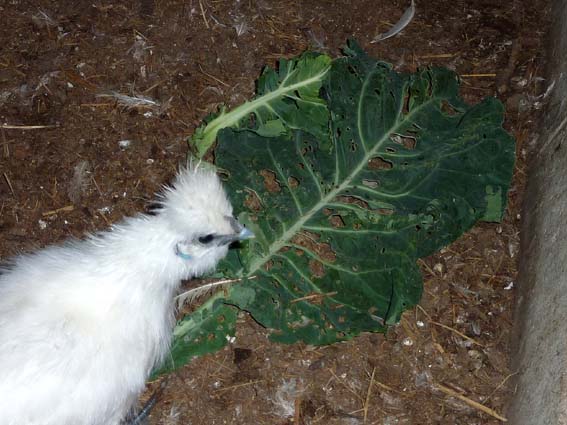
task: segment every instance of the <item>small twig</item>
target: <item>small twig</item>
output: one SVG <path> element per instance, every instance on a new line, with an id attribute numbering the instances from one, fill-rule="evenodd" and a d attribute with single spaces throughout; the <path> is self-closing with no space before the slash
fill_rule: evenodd
<path id="1" fill-rule="evenodd" d="M 98 215 L 103 219 L 108 226 L 111 226 L 112 224 L 102 212 L 97 211 Z"/>
<path id="2" fill-rule="evenodd" d="M 466 335 L 455 329 L 441 323 L 431 320 L 429 320 L 429 323 L 436 325 L 445 329 L 453 332 L 463 338 L 467 340 L 473 344 L 477 345 L 481 347 L 484 347 L 484 345 L 478 342 L 472 338 Z"/>
<path id="3" fill-rule="evenodd" d="M 496 73 L 473 73 L 471 74 L 460 74 L 460 77 L 479 78 L 482 77 L 496 77 Z"/>
<path id="4" fill-rule="evenodd" d="M 368 388 L 364 405 L 364 409 L 363 422 L 365 424 L 367 423 L 368 409 L 374 380 L 376 369 L 374 366 L 371 376 L 370 382 Z"/>
<path id="5" fill-rule="evenodd" d="M 63 207 L 53 210 L 41 213 L 43 214 L 41 215 L 45 217 L 49 216 L 54 215 L 60 212 L 69 212 L 74 210 L 74 205 L 69 205 L 64 207 Z"/>
<path id="6" fill-rule="evenodd" d="M 301 398 L 299 395 L 294 401 L 294 424 L 300 425 L 301 411 Z"/>
<path id="7" fill-rule="evenodd" d="M 263 382 L 266 381 L 262 379 L 260 380 L 250 381 L 248 382 L 239 384 L 224 388 L 219 389 L 214 391 L 214 393 L 218 393 L 239 388 L 246 386 L 253 385 L 257 383 Z"/>
<path id="8" fill-rule="evenodd" d="M 97 182 L 94 177 L 93 175 L 91 178 L 91 179 L 94 184 L 94 185 L 98 192 L 102 199 L 104 196 Z"/>
<path id="9" fill-rule="evenodd" d="M 450 58 L 455 56 L 457 55 L 452 53 L 449 53 L 445 54 L 430 54 L 418 56 L 418 58 L 422 59 L 441 58 Z"/>
<path id="10" fill-rule="evenodd" d="M 420 310 L 421 310 L 424 315 L 425 315 L 429 322 L 431 319 L 431 317 L 427 311 L 422 307 L 418 304 L 415 306 Z"/>
<path id="11" fill-rule="evenodd" d="M 43 129 L 50 128 L 55 128 L 59 126 L 55 125 L 14 125 L 2 124 L 1 126 L 0 124 L 0 128 L 5 129 L 29 130 Z"/>
<path id="12" fill-rule="evenodd" d="M 437 276 L 437 275 L 429 266 L 424 260 L 420 259 L 418 259 L 418 263 L 422 265 L 432 276 Z"/>
<path id="13" fill-rule="evenodd" d="M 448 395 L 454 397 L 462 401 L 468 405 L 489 415 L 503 422 L 507 422 L 506 418 L 500 415 L 492 409 L 485 406 L 463 395 L 458 393 L 451 389 L 440 384 L 437 384 L 433 387 Z"/>
<path id="14" fill-rule="evenodd" d="M 81 107 L 112 107 L 116 104 L 114 103 L 84 103 L 79 105 Z"/>
<path id="15" fill-rule="evenodd" d="M 237 372 L 235 370 L 227 366 L 223 363 L 221 363 L 217 361 L 212 358 L 210 360 L 215 363 L 219 366 L 219 368 L 214 374 L 214 375 L 223 368 L 228 370 L 229 372 L 233 373 Z M 226 358 L 225 359 L 226 361 Z"/>
<path id="16" fill-rule="evenodd" d="M 15 193 L 12 185 L 11 182 L 6 173 L 3 173 L 3 176 L 5 180 L 8 185 L 11 192 L 14 197 L 15 195 Z"/>
<path id="17" fill-rule="evenodd" d="M 518 373 L 517 371 L 506 376 L 498 386 L 488 395 L 484 401 L 486 403 L 502 386 L 513 376 L 517 375 Z"/>
<path id="18" fill-rule="evenodd" d="M 408 397 L 411 396 L 407 393 L 405 393 L 383 383 L 379 381 L 375 380 L 374 381 L 374 385 L 384 390 L 386 390 L 397 394 L 403 397 Z"/>
<path id="19" fill-rule="evenodd" d="M 204 74 L 206 76 L 223 85 L 226 87 L 230 87 L 228 84 L 214 76 L 204 71 L 200 64 L 198 64 L 200 72 Z"/>
<path id="20" fill-rule="evenodd" d="M 203 5 L 201 0 L 199 0 L 199 3 L 201 11 L 202 16 L 205 24 L 208 30 L 209 29 L 210 29 L 209 23 L 208 23 L 204 9 Z"/>
<path id="21" fill-rule="evenodd" d="M 332 291 L 334 292 L 322 293 L 318 293 L 309 295 L 291 300 L 290 304 L 296 303 L 302 301 L 315 299 L 319 298 L 330 297 L 335 295 L 339 292 L 336 291 Z"/>
<path id="22" fill-rule="evenodd" d="M 353 394 L 360 400 L 363 402 L 365 402 L 365 401 L 360 395 L 344 382 L 343 381 L 343 380 L 339 378 L 331 368 L 328 368 L 329 371 L 337 381 L 341 384 L 349 391 Z"/>

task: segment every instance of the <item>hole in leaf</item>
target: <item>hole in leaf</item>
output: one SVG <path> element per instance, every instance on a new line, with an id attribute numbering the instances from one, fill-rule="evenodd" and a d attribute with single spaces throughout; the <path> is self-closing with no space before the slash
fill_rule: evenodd
<path id="1" fill-rule="evenodd" d="M 260 200 L 258 196 L 255 192 L 251 191 L 248 191 L 244 203 L 244 205 L 248 208 L 253 211 L 261 211 L 263 208 Z"/>
<path id="2" fill-rule="evenodd" d="M 448 116 L 454 116 L 458 114 L 458 111 L 445 99 L 443 99 L 440 104 L 440 108 L 443 113 Z"/>
<path id="3" fill-rule="evenodd" d="M 216 338 L 214 333 L 209 333 L 207 337 L 208 341 L 212 341 L 216 339 L 214 338 Z"/>
<path id="4" fill-rule="evenodd" d="M 326 216 L 327 216 L 331 215 L 334 211 L 333 210 L 328 208 L 324 208 L 323 210 L 323 214 Z"/>
<path id="5" fill-rule="evenodd" d="M 380 157 L 375 157 L 370 160 L 369 159 L 368 165 L 371 170 L 388 169 L 392 169 L 393 167 L 393 163 L 388 161 L 387 161 Z"/>
<path id="6" fill-rule="evenodd" d="M 388 147 L 386 148 L 386 152 L 391 153 L 396 153 L 396 150 L 394 148 Z"/>
<path id="7" fill-rule="evenodd" d="M 291 240 L 295 244 L 305 248 L 310 252 L 315 254 L 323 260 L 329 262 L 336 262 L 336 254 L 331 248 L 330 244 L 318 241 L 319 239 L 318 234 L 316 238 L 312 237 L 310 232 L 303 232 L 297 235 Z"/>
<path id="8" fill-rule="evenodd" d="M 228 170 L 218 169 L 217 168 L 217 173 L 221 179 L 223 181 L 227 181 L 230 177 L 230 173 Z"/>
<path id="9" fill-rule="evenodd" d="M 351 139 L 350 144 L 350 149 L 352 152 L 356 152 L 357 148 L 357 144 L 353 141 Z"/>
<path id="10" fill-rule="evenodd" d="M 416 137 L 412 135 L 409 135 L 393 134 L 390 139 L 395 143 L 401 145 L 407 149 L 410 150 L 414 150 L 416 146 Z"/>
<path id="11" fill-rule="evenodd" d="M 217 319 L 218 324 L 219 323 L 221 323 L 225 322 L 225 318 L 224 315 L 220 315 Z"/>
<path id="12" fill-rule="evenodd" d="M 264 269 L 269 272 L 273 266 L 274 264 L 272 260 L 267 261 L 264 265 Z"/>
<path id="13" fill-rule="evenodd" d="M 378 208 L 380 209 L 376 209 L 373 211 L 381 215 L 387 215 L 385 216 L 393 215 L 394 213 L 394 209 L 384 208 Z"/>
<path id="14" fill-rule="evenodd" d="M 303 163 L 298 163 L 297 166 L 302 170 L 304 170 L 305 167 Z"/>
<path id="15" fill-rule="evenodd" d="M 352 66 L 348 66 L 347 70 L 348 70 L 349 73 L 355 76 L 358 76 L 358 72 L 356 68 Z"/>
<path id="16" fill-rule="evenodd" d="M 408 93 L 406 93 L 403 100 L 402 113 L 403 115 L 407 115 L 410 111 L 410 97 Z"/>
<path id="17" fill-rule="evenodd" d="M 353 204 L 365 209 L 369 209 L 369 206 L 367 202 L 357 197 L 353 196 L 340 196 L 335 199 L 336 201 L 348 204 Z"/>
<path id="18" fill-rule="evenodd" d="M 362 184 L 365 186 L 372 188 L 376 188 L 379 186 L 379 182 L 374 180 L 371 180 L 363 179 Z"/>
<path id="19" fill-rule="evenodd" d="M 256 117 L 255 113 L 250 113 L 248 119 L 248 124 L 249 128 L 256 128 Z"/>
<path id="20" fill-rule="evenodd" d="M 264 185 L 267 191 L 274 193 L 279 192 L 281 191 L 281 187 L 279 182 L 277 181 L 275 173 L 269 170 L 264 169 L 259 172 L 259 173 L 264 179 Z"/>
<path id="21" fill-rule="evenodd" d="M 330 217 L 329 216 L 329 221 L 332 226 L 332 227 L 337 228 L 345 227 L 345 223 L 343 219 L 340 215 L 334 215 Z"/>
<path id="22" fill-rule="evenodd" d="M 299 180 L 296 178 L 292 176 L 288 177 L 288 184 L 290 188 L 294 189 L 298 187 L 299 185 Z"/>

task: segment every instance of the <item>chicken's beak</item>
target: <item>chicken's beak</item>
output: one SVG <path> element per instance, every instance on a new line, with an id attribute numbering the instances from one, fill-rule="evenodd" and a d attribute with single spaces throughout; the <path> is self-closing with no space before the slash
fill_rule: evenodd
<path id="1" fill-rule="evenodd" d="M 242 227 L 242 229 L 238 235 L 238 240 L 243 240 L 250 239 L 255 237 L 254 233 L 249 229 L 245 227 Z"/>
<path id="2" fill-rule="evenodd" d="M 220 235 L 216 237 L 217 243 L 220 245 L 226 244 L 230 244 L 234 242 L 254 238 L 255 236 L 253 232 L 249 229 L 245 227 L 241 224 L 233 217 L 227 217 L 235 233 L 231 235 Z"/>

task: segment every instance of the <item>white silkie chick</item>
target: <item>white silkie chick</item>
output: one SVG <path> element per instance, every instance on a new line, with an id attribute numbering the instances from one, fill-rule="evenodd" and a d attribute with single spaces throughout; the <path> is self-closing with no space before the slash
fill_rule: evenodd
<path id="1" fill-rule="evenodd" d="M 84 240 L 51 247 L 13 259 L 10 266 L 0 271 L 0 425 L 118 425 L 136 401 L 152 368 L 160 363 L 168 352 L 174 320 L 173 298 L 182 280 L 211 271 L 226 254 L 230 242 L 254 236 L 233 218 L 231 205 L 216 174 L 196 167 L 181 171 L 172 187 L 165 189 L 159 200 L 161 207 L 155 215 L 138 215 Z"/>

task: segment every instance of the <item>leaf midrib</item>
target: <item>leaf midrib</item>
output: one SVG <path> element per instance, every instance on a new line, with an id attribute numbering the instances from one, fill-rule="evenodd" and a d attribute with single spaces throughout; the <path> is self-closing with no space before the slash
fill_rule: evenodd
<path id="1" fill-rule="evenodd" d="M 210 128 L 205 130 L 214 132 L 215 134 L 223 128 L 230 127 L 236 124 L 247 115 L 263 106 L 269 106 L 270 102 L 274 99 L 285 96 L 287 92 L 292 92 L 296 90 L 309 85 L 318 81 L 322 81 L 323 79 L 330 69 L 330 65 L 326 67 L 319 73 L 305 80 L 286 86 L 284 85 L 289 75 L 284 79 L 277 89 L 267 94 L 263 95 L 252 101 L 248 102 L 241 107 L 237 108 L 230 112 L 220 116 L 210 123 Z"/>
<path id="2" fill-rule="evenodd" d="M 405 119 L 400 121 L 396 120 L 396 124 L 386 131 L 381 139 L 377 142 L 373 148 L 367 151 L 357 167 L 347 176 L 339 186 L 332 190 L 316 204 L 292 226 L 285 231 L 270 247 L 267 254 L 256 259 L 256 261 L 252 261 L 248 270 L 248 275 L 252 275 L 267 262 L 281 249 L 286 246 L 288 242 L 303 226 L 308 221 L 320 210 L 339 194 L 346 189 L 355 178 L 366 166 L 368 162 L 379 150 L 392 133 L 393 133 L 404 124 L 425 107 L 442 98 L 433 95 L 432 97 L 405 115 Z M 370 72 L 363 83 L 363 88 L 373 74 Z M 406 91 L 407 83 L 403 86 L 402 91 Z"/>

